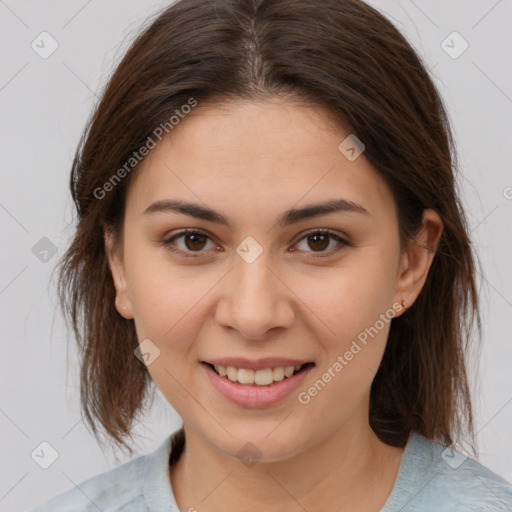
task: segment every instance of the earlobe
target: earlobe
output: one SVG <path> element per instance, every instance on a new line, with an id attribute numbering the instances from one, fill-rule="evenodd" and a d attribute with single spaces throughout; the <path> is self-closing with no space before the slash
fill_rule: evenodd
<path id="1" fill-rule="evenodd" d="M 409 309 L 421 291 L 425 283 L 441 237 L 443 229 L 443 224 L 441 219 L 437 212 L 431 209 L 428 209 L 423 211 L 423 218 L 422 225 L 416 237 L 410 241 L 406 251 L 402 254 L 400 272 L 397 284 L 395 300 L 401 304 L 404 299 Z M 400 315 L 405 311 L 404 307 Z"/>
<path id="2" fill-rule="evenodd" d="M 129 296 L 126 276 L 123 259 L 122 248 L 116 246 L 112 232 L 105 230 L 104 235 L 105 250 L 113 280 L 114 286 L 116 291 L 115 306 L 120 315 L 127 319 L 131 319 L 134 317 L 132 304 Z"/>

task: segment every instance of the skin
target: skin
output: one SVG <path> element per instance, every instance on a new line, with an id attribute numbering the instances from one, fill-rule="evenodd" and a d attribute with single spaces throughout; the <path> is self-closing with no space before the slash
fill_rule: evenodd
<path id="1" fill-rule="evenodd" d="M 254 409 L 234 405 L 215 391 L 199 362 L 222 356 L 239 356 L 254 359 L 266 356 L 291 357 L 315 362 L 315 367 L 298 391 L 307 390 L 346 351 L 361 332 L 404 298 L 410 307 L 423 287 L 444 225 L 435 211 L 425 210 L 422 230 L 404 251 L 400 250 L 396 207 L 391 190 L 363 155 L 351 162 L 337 148 L 350 133 L 320 108 L 306 107 L 280 98 L 262 102 L 237 102 L 198 106 L 149 154 L 128 188 L 122 239 L 117 246 L 109 233 L 104 237 L 117 293 L 116 306 L 122 317 L 134 319 L 139 342 L 149 337 L 161 354 L 147 367 L 152 379 L 183 420 L 187 449 L 171 471 L 170 480 L 180 510 L 216 511 L 237 509 L 247 511 L 377 511 L 383 506 L 395 482 L 404 450 L 381 443 L 368 424 L 369 389 L 382 357 L 389 331 L 389 321 L 369 342 L 306 406 L 298 402 L 296 391 L 276 405 Z M 340 212 L 308 219 L 286 227 L 277 227 L 276 218 L 286 210 L 341 197 L 361 205 L 370 213 Z M 172 212 L 144 215 L 145 209 L 157 200 L 178 199 L 203 204 L 225 215 L 231 222 L 230 227 Z M 200 256 L 196 258 L 175 254 L 161 242 L 184 228 L 202 229 L 210 239 L 182 237 L 174 242 L 176 248 Z M 247 263 L 235 250 L 247 236 L 252 236 L 264 251 L 253 263 Z M 352 244 L 344 245 L 329 237 L 324 246 L 304 233 L 311 229 L 330 229 Z M 262 453 L 258 462 L 248 468 L 236 454 L 249 441 Z"/>

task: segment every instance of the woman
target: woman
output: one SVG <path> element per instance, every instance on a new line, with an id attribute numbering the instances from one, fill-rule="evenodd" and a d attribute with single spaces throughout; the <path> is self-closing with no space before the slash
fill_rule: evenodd
<path id="1" fill-rule="evenodd" d="M 417 54 L 388 20 L 360 0 L 227 1 L 181 0 L 164 10 L 135 41 L 113 75 L 86 130 L 72 166 L 71 191 L 79 214 L 76 234 L 60 268 L 60 298 L 82 349 L 82 409 L 96 436 L 100 427 L 122 448 L 153 382 L 183 419 L 183 428 L 169 436 L 153 454 L 139 457 L 79 485 L 36 510 L 80 510 L 223 511 L 351 511 L 512 510 L 512 485 L 453 447 L 475 436 L 465 360 L 473 327 L 480 327 L 474 265 L 466 219 L 454 187 L 455 156 L 449 122 L 440 97 Z"/>

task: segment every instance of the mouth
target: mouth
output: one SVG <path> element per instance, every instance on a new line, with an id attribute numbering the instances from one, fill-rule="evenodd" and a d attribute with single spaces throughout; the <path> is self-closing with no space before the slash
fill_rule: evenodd
<path id="1" fill-rule="evenodd" d="M 207 366 L 219 376 L 236 384 L 241 384 L 246 386 L 261 387 L 270 387 L 275 385 L 280 382 L 288 379 L 306 371 L 316 365 L 312 362 L 309 362 L 301 364 L 263 368 L 258 369 L 240 368 L 209 363 L 205 361 L 200 362 Z"/>
<path id="2" fill-rule="evenodd" d="M 208 381 L 216 392 L 233 404 L 245 408 L 260 409 L 274 406 L 291 397 L 296 390 L 305 383 L 315 366 L 313 362 L 302 363 L 295 360 L 261 360 L 257 362 L 247 360 L 237 359 L 238 364 L 246 366 L 256 366 L 258 369 L 240 368 L 232 366 L 225 366 L 211 362 L 202 361 L 200 365 L 204 370 Z M 221 362 L 234 364 L 235 358 L 228 358 Z M 275 366 L 284 363 L 288 366 Z"/>

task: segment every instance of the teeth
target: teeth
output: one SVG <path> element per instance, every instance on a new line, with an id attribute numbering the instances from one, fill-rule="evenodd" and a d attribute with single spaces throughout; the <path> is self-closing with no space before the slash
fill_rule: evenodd
<path id="1" fill-rule="evenodd" d="M 284 373 L 285 377 L 289 377 L 294 374 L 295 368 L 294 366 L 293 366 L 286 366 L 285 369 Z"/>
<path id="2" fill-rule="evenodd" d="M 227 367 L 226 369 L 227 377 L 232 381 L 236 381 L 237 379 L 237 375 L 238 371 L 236 368 L 232 367 Z"/>
<path id="3" fill-rule="evenodd" d="M 279 367 L 256 370 L 240 368 L 240 369 L 230 366 L 226 367 L 219 365 L 214 365 L 215 371 L 222 376 L 227 376 L 228 379 L 232 381 L 250 385 L 254 384 L 262 386 L 269 385 L 276 381 L 280 381 L 293 375 L 295 371 L 299 370 L 303 366 L 299 364 L 294 366 Z"/>

